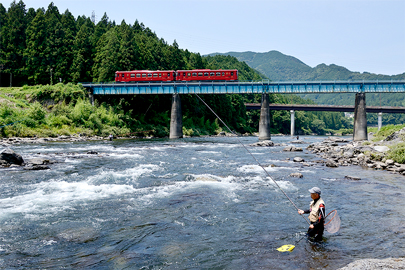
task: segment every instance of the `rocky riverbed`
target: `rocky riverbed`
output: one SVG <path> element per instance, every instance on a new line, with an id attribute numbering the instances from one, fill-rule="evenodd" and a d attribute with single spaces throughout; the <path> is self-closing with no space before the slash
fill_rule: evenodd
<path id="1" fill-rule="evenodd" d="M 358 142 L 350 141 L 337 137 L 329 137 L 329 138 L 319 143 L 312 144 L 307 147 L 308 150 L 322 157 L 325 161 L 325 165 L 329 167 L 347 166 L 352 165 L 357 165 L 375 169 L 378 170 L 386 170 L 390 172 L 405 175 L 405 165 L 398 163 L 393 160 L 386 158 L 386 154 L 389 149 L 388 145 L 392 144 L 393 141 L 382 141 L 378 142 L 366 141 L 367 142 L 362 141 Z M 400 140 L 394 140 L 397 144 Z"/>
<path id="2" fill-rule="evenodd" d="M 405 259 L 403 258 L 388 258 L 386 259 L 368 259 L 358 260 L 349 264 L 348 265 L 344 267 L 339 269 L 340 270 L 376 270 L 389 269 L 394 270 L 401 269 L 405 269 Z"/>

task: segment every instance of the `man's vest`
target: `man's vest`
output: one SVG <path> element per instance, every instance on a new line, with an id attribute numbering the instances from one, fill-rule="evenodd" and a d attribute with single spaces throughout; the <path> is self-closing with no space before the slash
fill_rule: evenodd
<path id="1" fill-rule="evenodd" d="M 322 198 L 319 198 L 315 204 L 313 200 L 310 204 L 310 210 L 309 219 L 311 222 L 315 222 L 318 221 L 319 216 L 318 212 L 320 203 L 325 205 L 324 200 L 323 202 Z"/>

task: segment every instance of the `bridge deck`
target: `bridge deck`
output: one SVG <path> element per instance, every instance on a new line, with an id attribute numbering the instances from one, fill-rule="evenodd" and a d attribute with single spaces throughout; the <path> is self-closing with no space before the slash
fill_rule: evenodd
<path id="1" fill-rule="evenodd" d="M 302 104 L 269 104 L 270 110 L 284 110 L 307 111 L 327 111 L 348 112 L 354 112 L 356 106 L 342 105 L 324 105 Z M 379 106 L 366 106 L 366 112 L 371 113 L 377 113 L 381 112 L 386 113 L 405 113 L 405 107 Z M 261 103 L 245 103 L 246 109 L 249 110 L 261 110 Z"/>
<path id="2" fill-rule="evenodd" d="M 399 81 L 325 81 L 303 82 L 232 82 L 180 82 L 142 83 L 83 83 L 84 87 L 91 89 L 94 95 L 122 95 L 145 94 L 172 94 L 176 93 L 181 94 L 244 94 L 253 93 L 257 94 L 264 93 L 278 93 L 282 94 L 289 93 L 299 94 L 306 93 L 354 93 L 363 92 L 367 93 L 384 92 L 405 92 L 405 80 Z"/>

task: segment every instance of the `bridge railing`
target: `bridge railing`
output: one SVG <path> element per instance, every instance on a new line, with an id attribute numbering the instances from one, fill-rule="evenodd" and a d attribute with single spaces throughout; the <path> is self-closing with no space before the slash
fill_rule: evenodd
<path id="1" fill-rule="evenodd" d="M 288 82 L 270 82 L 266 81 L 254 82 L 159 82 L 114 83 L 82 83 L 83 86 L 92 90 L 94 95 L 147 94 L 171 94 L 175 93 L 182 94 L 245 94 L 252 93 L 256 94 L 267 93 L 278 93 L 283 94 L 288 93 L 292 94 L 307 93 L 340 93 L 377 92 L 405 92 L 405 80 L 399 81 L 392 81 L 320 81 Z"/>

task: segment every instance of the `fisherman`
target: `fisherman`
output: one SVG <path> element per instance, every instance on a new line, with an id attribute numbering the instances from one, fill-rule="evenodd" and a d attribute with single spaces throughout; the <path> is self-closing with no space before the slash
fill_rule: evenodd
<path id="1" fill-rule="evenodd" d="M 111 133 L 109 136 L 109 140 L 112 141 L 113 139 L 113 135 Z"/>
<path id="2" fill-rule="evenodd" d="M 311 223 L 308 230 L 308 237 L 314 237 L 314 241 L 322 241 L 322 238 L 324 230 L 325 208 L 325 204 L 323 200 L 320 196 L 321 192 L 320 188 L 316 187 L 312 187 L 309 191 L 313 200 L 310 204 L 310 209 L 305 211 L 300 209 L 297 211 L 300 215 L 304 214 L 309 214 L 309 219 Z"/>

